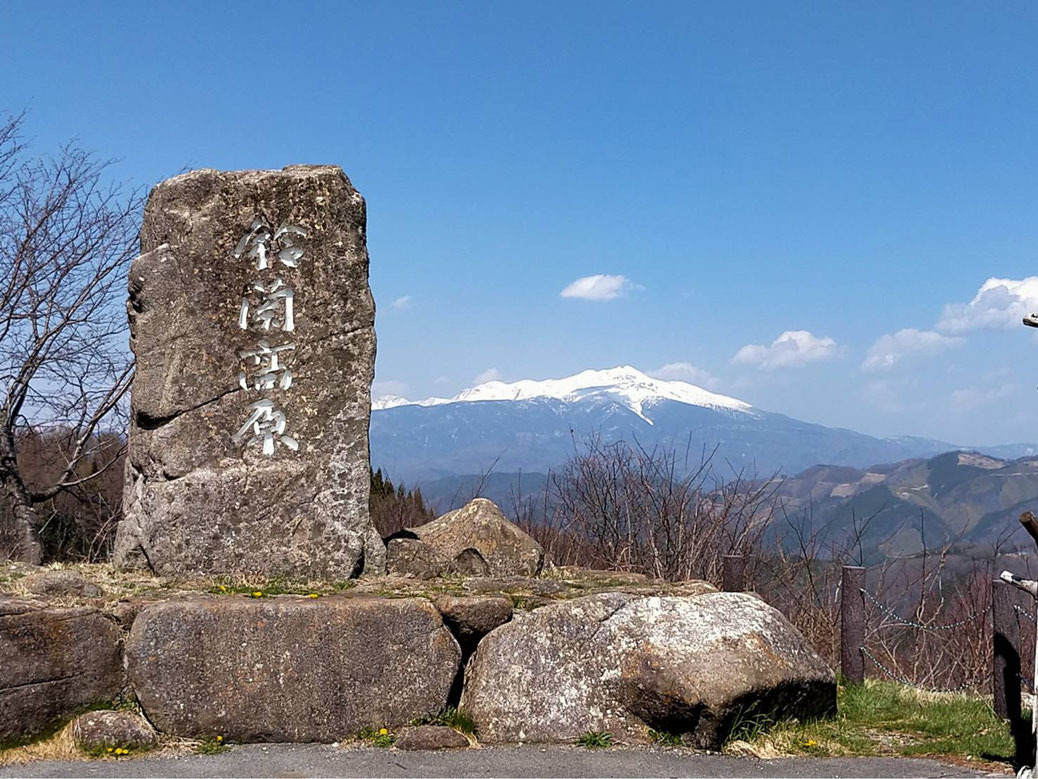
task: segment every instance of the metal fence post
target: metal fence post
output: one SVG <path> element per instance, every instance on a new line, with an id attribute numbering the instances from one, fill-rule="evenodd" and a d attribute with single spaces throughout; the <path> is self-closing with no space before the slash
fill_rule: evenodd
<path id="1" fill-rule="evenodd" d="M 741 555 L 725 555 L 723 559 L 722 591 L 727 592 L 743 592 L 745 589 L 745 558 Z"/>
<path id="2" fill-rule="evenodd" d="M 864 679 L 864 658 L 861 651 L 865 638 L 865 621 L 864 604 L 865 568 L 856 566 L 844 566 L 842 570 L 840 599 L 841 619 L 840 649 L 841 661 L 840 668 L 844 680 L 849 683 L 862 683 Z"/>
<path id="3" fill-rule="evenodd" d="M 1000 718 L 1017 721 L 1021 713 L 1021 689 L 1020 629 L 1013 602 L 1014 592 L 1009 584 L 997 580 L 992 583 L 993 697 L 993 709 Z"/>

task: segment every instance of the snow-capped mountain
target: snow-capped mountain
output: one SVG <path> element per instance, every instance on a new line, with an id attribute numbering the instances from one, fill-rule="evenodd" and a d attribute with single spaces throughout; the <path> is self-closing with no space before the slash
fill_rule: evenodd
<path id="1" fill-rule="evenodd" d="M 373 410 L 382 410 L 408 405 L 427 407 L 454 403 L 488 401 L 518 401 L 542 398 L 574 403 L 594 397 L 606 397 L 620 402 L 651 425 L 652 419 L 643 411 L 660 400 L 669 400 L 699 407 L 751 412 L 751 405 L 733 398 L 711 392 L 686 382 L 655 379 L 629 365 L 605 370 L 587 370 L 566 378 L 539 381 L 526 380 L 510 383 L 491 381 L 466 390 L 451 398 L 432 397 L 421 401 L 410 401 L 402 397 L 390 395 L 375 400 L 372 405 Z"/>
<path id="2" fill-rule="evenodd" d="M 879 439 L 849 430 L 802 422 L 684 382 L 655 379 L 628 365 L 605 370 L 588 370 L 566 378 L 485 383 L 450 398 L 430 398 L 416 402 L 392 395 L 374 401 L 370 433 L 372 464 L 384 468 L 395 481 L 428 484 L 437 479 L 492 472 L 499 474 L 545 474 L 570 458 L 586 435 L 593 434 L 605 443 L 623 439 L 649 447 L 660 446 L 679 451 L 693 468 L 702 452 L 714 452 L 714 464 L 764 475 L 776 472 L 795 474 L 819 463 L 860 467 L 934 455 L 957 448 L 945 442 L 910 437 Z M 1025 447 L 993 447 L 985 452 L 1002 457 L 1023 456 Z"/>

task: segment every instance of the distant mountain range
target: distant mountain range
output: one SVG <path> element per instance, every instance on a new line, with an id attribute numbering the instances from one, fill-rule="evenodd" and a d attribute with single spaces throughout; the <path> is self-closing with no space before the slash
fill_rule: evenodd
<path id="1" fill-rule="evenodd" d="M 917 459 L 860 469 L 842 466 L 816 466 L 780 483 L 777 493 L 786 512 L 783 519 L 772 522 L 771 534 L 788 545 L 794 543 L 787 515 L 808 535 L 814 534 L 821 543 L 845 543 L 858 533 L 869 562 L 880 557 L 915 555 L 928 548 L 931 552 L 947 544 L 959 549 L 1022 549 L 1033 553 L 1034 545 L 1017 521 L 1021 512 L 1038 508 L 1038 457 L 1026 457 L 1008 461 L 973 452 L 952 451 L 926 459 Z"/>
<path id="2" fill-rule="evenodd" d="M 1038 446 L 1027 444 L 986 447 L 963 447 L 943 441 L 912 437 L 881 439 L 846 429 L 825 427 L 756 408 L 747 403 L 683 382 L 654 379 L 628 365 L 608 370 L 589 370 L 564 379 L 542 381 L 488 382 L 452 397 L 412 401 L 393 396 L 375 400 L 371 423 L 372 462 L 398 481 L 421 485 L 485 472 L 545 474 L 568 459 L 584 435 L 597 434 L 605 442 L 621 439 L 689 451 L 689 465 L 697 465 L 701 452 L 716 449 L 715 462 L 760 475 L 797 474 L 819 464 L 863 468 L 876 464 L 930 457 L 954 449 L 969 449 L 997 458 L 1013 459 L 1038 453 Z"/>

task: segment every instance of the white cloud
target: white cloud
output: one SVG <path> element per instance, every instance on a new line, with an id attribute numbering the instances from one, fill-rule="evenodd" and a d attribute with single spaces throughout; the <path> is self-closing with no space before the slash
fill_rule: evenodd
<path id="1" fill-rule="evenodd" d="M 564 298 L 572 298 L 597 301 L 610 301 L 622 296 L 631 291 L 641 289 L 639 285 L 635 284 L 622 275 L 611 275 L 597 274 L 579 278 L 568 285 L 561 291 L 560 296 Z"/>
<path id="2" fill-rule="evenodd" d="M 889 370 L 909 356 L 923 356 L 936 354 L 949 348 L 964 343 L 962 338 L 946 336 L 932 330 L 921 331 L 916 329 L 909 328 L 881 336 L 870 348 L 861 366 L 861 370 L 873 372 Z"/>
<path id="3" fill-rule="evenodd" d="M 394 300 L 391 304 L 393 308 L 400 310 L 405 310 L 410 308 L 412 299 L 410 295 L 404 295 Z"/>
<path id="4" fill-rule="evenodd" d="M 1016 384 L 1008 383 L 1003 385 L 989 388 L 969 387 L 953 391 L 948 398 L 952 410 L 959 413 L 966 412 L 1005 398 L 1015 393 L 1018 388 Z"/>
<path id="5" fill-rule="evenodd" d="M 373 398 L 378 399 L 388 395 L 406 397 L 410 387 L 402 381 L 396 380 L 386 380 L 384 381 L 375 381 L 372 383 L 371 392 Z"/>
<path id="6" fill-rule="evenodd" d="M 710 388 L 716 387 L 718 380 L 712 374 L 687 362 L 672 362 L 664 365 L 653 371 L 649 371 L 648 375 L 658 379 L 683 381 Z"/>
<path id="7" fill-rule="evenodd" d="M 835 358 L 839 354 L 839 349 L 835 341 L 828 337 L 818 337 L 807 331 L 785 331 L 768 346 L 755 344 L 744 345 L 732 358 L 732 364 L 744 364 L 755 365 L 762 369 L 770 369 L 801 366 L 806 364 Z"/>
<path id="8" fill-rule="evenodd" d="M 914 379 L 902 379 L 893 380 L 877 380 L 866 383 L 858 389 L 861 397 L 871 405 L 888 414 L 899 414 L 918 408 L 918 400 L 914 400 L 917 383 Z"/>
<path id="9" fill-rule="evenodd" d="M 474 383 L 478 385 L 492 381 L 497 381 L 501 379 L 501 374 L 497 368 L 492 367 L 480 373 L 473 379 Z"/>
<path id="10" fill-rule="evenodd" d="M 1018 326 L 1024 316 L 1038 310 L 1038 275 L 1019 280 L 992 278 L 986 280 L 970 302 L 945 305 L 936 327 L 939 331 L 952 334 L 960 334 L 975 330 L 988 329 L 1008 329 Z"/>

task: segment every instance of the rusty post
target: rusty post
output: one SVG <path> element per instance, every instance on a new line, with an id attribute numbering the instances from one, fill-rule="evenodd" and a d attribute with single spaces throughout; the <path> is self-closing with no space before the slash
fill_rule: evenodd
<path id="1" fill-rule="evenodd" d="M 841 614 L 841 673 L 846 683 L 862 683 L 864 679 L 864 657 L 861 651 L 865 638 L 865 615 L 863 590 L 865 585 L 865 568 L 856 566 L 844 566 L 842 570 L 840 602 Z"/>

